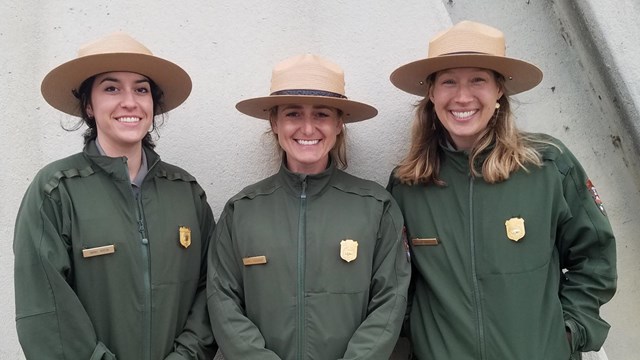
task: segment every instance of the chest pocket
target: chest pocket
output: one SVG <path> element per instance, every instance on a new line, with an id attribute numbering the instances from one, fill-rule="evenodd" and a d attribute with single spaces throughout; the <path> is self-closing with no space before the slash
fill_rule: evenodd
<path id="1" fill-rule="evenodd" d="M 482 225 L 479 233 L 483 234 L 477 240 L 477 251 L 482 260 L 478 264 L 479 270 L 490 274 L 501 273 L 521 273 L 533 271 L 547 265 L 551 259 L 554 248 L 553 244 L 555 236 L 551 231 L 548 225 L 536 222 L 534 218 L 520 217 L 509 217 L 505 216 L 504 219 L 497 219 Z"/>

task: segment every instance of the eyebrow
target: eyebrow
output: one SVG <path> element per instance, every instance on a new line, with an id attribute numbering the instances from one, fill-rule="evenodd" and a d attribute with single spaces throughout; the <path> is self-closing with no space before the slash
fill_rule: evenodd
<path id="1" fill-rule="evenodd" d="M 108 81 L 120 83 L 121 81 L 121 80 L 116 78 L 110 77 L 104 77 L 99 83 L 109 82 Z M 143 83 L 150 83 L 150 80 L 145 77 L 144 77 L 135 81 L 136 84 Z"/>

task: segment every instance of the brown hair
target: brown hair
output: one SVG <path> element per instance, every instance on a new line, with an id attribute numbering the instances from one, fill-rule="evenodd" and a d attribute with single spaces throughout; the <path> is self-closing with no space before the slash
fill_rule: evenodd
<path id="1" fill-rule="evenodd" d="M 469 166 L 473 176 L 481 176 L 489 183 L 501 182 L 509 178 L 510 174 L 519 169 L 527 171 L 526 164 L 541 166 L 542 162 L 537 146 L 539 142 L 533 139 L 527 134 L 517 129 L 510 107 L 510 102 L 507 95 L 503 95 L 498 101 L 500 105 L 482 133 L 478 137 L 469 152 Z M 401 183 L 412 185 L 417 184 L 435 184 L 441 186 L 447 185 L 439 176 L 442 153 L 441 144 L 450 139 L 447 131 L 437 117 L 434 106 L 429 97 L 425 96 L 416 106 L 411 135 L 411 144 L 407 154 L 396 169 L 394 175 Z M 475 165 L 479 155 L 484 153 L 492 146 L 482 164 L 481 172 Z M 503 76 L 493 71 L 498 86 L 503 90 L 505 80 Z M 426 80 L 429 93 L 433 89 L 436 74 L 432 74 Z"/>

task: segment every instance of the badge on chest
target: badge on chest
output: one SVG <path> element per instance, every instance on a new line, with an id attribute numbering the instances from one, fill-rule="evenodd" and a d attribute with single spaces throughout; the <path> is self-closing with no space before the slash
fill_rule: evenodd
<path id="1" fill-rule="evenodd" d="M 507 237 L 511 240 L 516 242 L 520 240 L 524 237 L 526 233 L 525 228 L 524 219 L 520 217 L 513 217 L 505 222 L 506 232 Z"/>
<path id="2" fill-rule="evenodd" d="M 340 242 L 340 256 L 345 262 L 350 262 L 356 259 L 358 254 L 358 242 L 350 239 L 345 239 Z"/>

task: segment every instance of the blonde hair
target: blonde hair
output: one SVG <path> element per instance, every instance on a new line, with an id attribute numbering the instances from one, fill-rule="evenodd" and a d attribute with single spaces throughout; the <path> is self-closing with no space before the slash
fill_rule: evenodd
<path id="1" fill-rule="evenodd" d="M 511 110 L 508 96 L 504 95 L 497 101 L 500 105 L 487 125 L 473 144 L 469 152 L 469 166 L 473 177 L 481 176 L 487 183 L 497 183 L 508 179 L 511 173 L 519 169 L 527 170 L 526 165 L 542 166 L 542 161 L 538 146 L 543 142 L 536 140 L 528 134 L 517 129 Z M 396 169 L 394 175 L 400 182 L 409 185 L 422 184 L 426 185 L 431 184 L 442 186 L 447 184 L 439 177 L 442 154 L 441 144 L 450 139 L 447 131 L 437 117 L 433 104 L 427 94 L 416 106 L 412 128 L 410 149 L 407 154 Z M 480 155 L 488 151 L 480 172 L 475 164 Z M 495 79 L 501 89 L 504 89 L 504 76 L 494 72 Z M 427 87 L 430 92 L 434 84 L 435 74 L 431 74 L 427 79 Z"/>
<path id="2" fill-rule="evenodd" d="M 342 122 L 343 111 L 336 108 L 342 128 L 340 132 L 336 137 L 336 141 L 329 153 L 330 158 L 335 162 L 337 167 L 342 170 L 346 169 L 348 165 L 347 161 L 346 138 L 346 127 L 343 121 Z M 269 111 L 269 121 L 272 127 L 266 132 L 273 134 L 278 151 L 281 158 L 286 155 L 278 140 L 278 135 L 273 130 L 273 125 L 277 120 L 278 106 L 274 106 Z"/>

